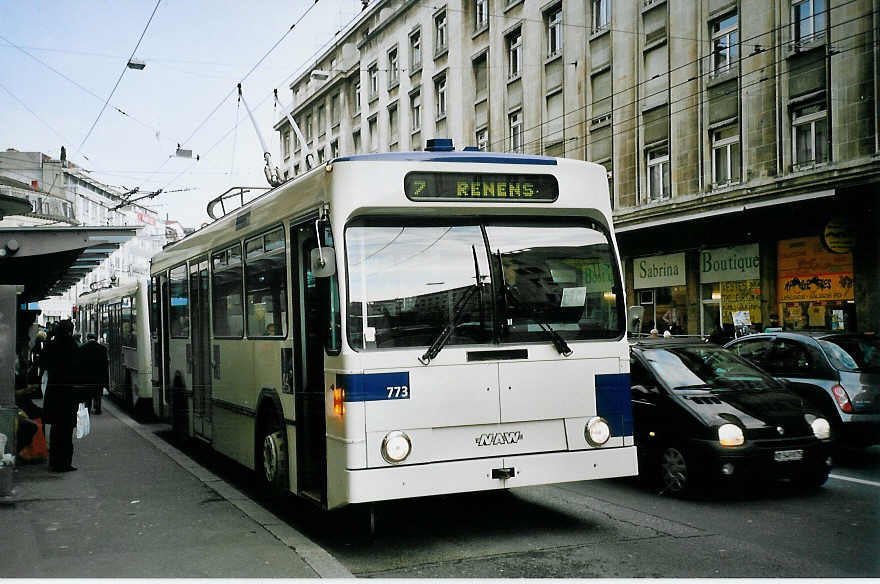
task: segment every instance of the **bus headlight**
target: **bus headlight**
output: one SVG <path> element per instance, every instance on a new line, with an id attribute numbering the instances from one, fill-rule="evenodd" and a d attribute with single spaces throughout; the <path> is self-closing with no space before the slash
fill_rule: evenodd
<path id="1" fill-rule="evenodd" d="M 611 438 L 611 430 L 609 425 L 602 417 L 592 417 L 587 423 L 584 430 L 584 436 L 587 442 L 592 446 L 596 447 L 604 445 Z"/>
<path id="2" fill-rule="evenodd" d="M 829 422 L 824 418 L 819 417 L 814 419 L 810 423 L 813 432 L 816 438 L 822 440 L 826 440 L 830 438 L 831 434 L 831 427 Z"/>
<path id="3" fill-rule="evenodd" d="M 728 423 L 718 427 L 718 435 L 719 441 L 722 446 L 738 446 L 744 444 L 744 436 L 741 428 L 734 424 Z"/>
<path id="4" fill-rule="evenodd" d="M 400 463 L 408 457 L 411 451 L 411 440 L 404 432 L 398 431 L 392 431 L 387 434 L 383 440 L 381 448 L 381 452 L 383 457 L 388 463 L 393 464 Z"/>

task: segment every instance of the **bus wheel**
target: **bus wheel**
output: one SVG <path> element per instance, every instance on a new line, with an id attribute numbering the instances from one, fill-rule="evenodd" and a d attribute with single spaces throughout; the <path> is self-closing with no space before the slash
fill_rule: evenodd
<path id="1" fill-rule="evenodd" d="M 274 497 L 279 497 L 288 490 L 288 467 L 287 442 L 281 421 L 276 413 L 273 412 L 262 420 L 258 436 L 257 449 L 257 471 L 261 485 L 266 493 Z"/>

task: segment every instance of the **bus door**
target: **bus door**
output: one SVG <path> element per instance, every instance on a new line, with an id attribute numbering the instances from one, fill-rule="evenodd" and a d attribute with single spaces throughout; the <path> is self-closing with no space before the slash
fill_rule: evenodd
<path id="1" fill-rule="evenodd" d="M 126 394 L 125 381 L 123 373 L 124 369 L 123 364 L 121 330 L 122 326 L 121 311 L 121 302 L 105 305 L 108 318 L 107 340 L 108 346 L 108 358 L 110 365 L 110 390 L 125 399 Z"/>
<path id="2" fill-rule="evenodd" d="M 321 502 L 325 501 L 326 485 L 326 433 L 324 379 L 324 340 L 326 333 L 327 311 L 329 307 L 329 293 L 326 279 L 315 279 L 310 272 L 310 252 L 317 247 L 314 222 L 294 227 L 291 234 L 291 273 L 295 291 L 291 295 L 298 310 L 297 325 L 294 335 L 296 360 L 300 365 L 295 388 L 297 481 L 299 493 Z"/>
<path id="3" fill-rule="evenodd" d="M 193 428 L 194 434 L 210 441 L 212 434 L 211 400 L 212 388 L 210 353 L 210 302 L 208 293 L 209 281 L 208 257 L 202 257 L 190 262 L 190 295 L 192 343 L 191 351 L 193 362 L 192 380 L 193 390 Z"/>
<path id="4" fill-rule="evenodd" d="M 153 345 L 152 357 L 153 371 L 153 384 L 159 390 L 153 394 L 158 403 L 154 404 L 154 410 L 157 415 L 162 418 L 170 415 L 170 382 L 169 319 L 167 307 L 169 306 L 169 289 L 167 273 L 162 273 L 153 278 L 151 288 L 152 311 L 151 316 L 151 337 Z"/>

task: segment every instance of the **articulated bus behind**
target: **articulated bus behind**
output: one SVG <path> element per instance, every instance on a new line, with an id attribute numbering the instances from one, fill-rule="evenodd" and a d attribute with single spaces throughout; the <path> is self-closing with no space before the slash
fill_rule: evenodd
<path id="1" fill-rule="evenodd" d="M 624 296 L 604 168 L 591 163 L 529 155 L 427 151 L 342 157 L 285 183 L 166 248 L 153 258 L 151 269 L 157 312 L 153 320 L 162 390 L 171 406 L 174 427 L 255 471 L 266 489 L 298 494 L 327 509 L 355 503 L 633 475 L 637 472 L 631 413 Z"/>
<path id="2" fill-rule="evenodd" d="M 133 412 L 146 414 L 152 412 L 154 404 L 153 393 L 151 348 L 149 323 L 148 280 L 142 280 L 137 282 L 101 289 L 81 295 L 77 301 L 77 319 L 82 341 L 86 341 L 87 334 L 92 333 L 108 348 L 109 374 L 109 392 Z"/>

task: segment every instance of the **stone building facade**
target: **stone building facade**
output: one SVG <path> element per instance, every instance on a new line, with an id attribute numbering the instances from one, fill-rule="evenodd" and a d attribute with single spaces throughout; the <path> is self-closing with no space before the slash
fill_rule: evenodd
<path id="1" fill-rule="evenodd" d="M 306 171 L 306 152 L 314 151 L 318 162 L 353 153 L 421 149 L 428 138 L 451 137 L 458 148 L 469 145 L 492 151 L 516 151 L 591 160 L 607 167 L 629 305 L 644 308 L 643 324 L 690 334 L 733 333 L 735 322 L 765 327 L 774 315 L 788 328 L 880 329 L 880 253 L 878 99 L 879 0 L 644 0 L 620 2 L 609 0 L 376 0 L 290 87 L 295 118 L 308 144 L 299 143 L 283 115 L 276 124 L 287 178 Z"/>

